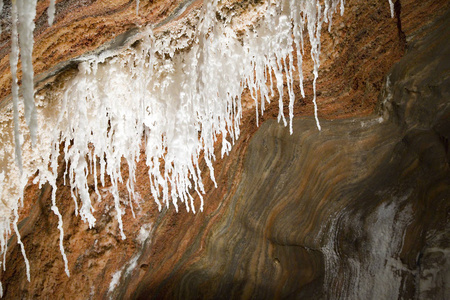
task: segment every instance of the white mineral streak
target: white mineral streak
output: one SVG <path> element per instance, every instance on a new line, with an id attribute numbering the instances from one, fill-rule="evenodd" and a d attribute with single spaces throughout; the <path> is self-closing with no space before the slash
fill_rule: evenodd
<path id="1" fill-rule="evenodd" d="M 122 273 L 122 269 L 119 270 L 113 274 L 111 281 L 109 286 L 108 293 L 112 293 L 117 285 L 118 285 Z"/>
<path id="2" fill-rule="evenodd" d="M 153 227 L 152 228 L 152 223 L 148 223 L 150 224 L 145 224 L 142 226 L 136 239 L 137 241 L 140 245 L 144 245 L 144 244 L 151 236 L 152 231 Z"/>
<path id="3" fill-rule="evenodd" d="M 136 269 L 137 264 L 139 259 L 144 252 L 144 247 L 147 241 L 151 240 L 153 227 L 152 228 L 152 223 L 148 223 L 143 225 L 140 230 L 136 240 L 140 246 L 141 246 L 136 254 L 125 264 L 117 271 L 112 276 L 108 291 L 109 299 L 113 299 L 113 293 L 116 287 L 119 283 L 121 278 L 127 277 L 131 275 L 133 270 Z"/>

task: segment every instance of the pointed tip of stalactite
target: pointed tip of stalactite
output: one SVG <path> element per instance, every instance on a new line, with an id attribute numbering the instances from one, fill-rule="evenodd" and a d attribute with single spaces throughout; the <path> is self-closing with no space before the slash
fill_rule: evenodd
<path id="1" fill-rule="evenodd" d="M 319 132 L 323 129 L 322 128 L 319 121 L 317 115 L 316 118 L 316 126 Z"/>
<path id="2" fill-rule="evenodd" d="M 126 239 L 126 237 L 123 231 L 123 226 L 120 226 L 120 231 L 121 239 L 124 240 Z"/>

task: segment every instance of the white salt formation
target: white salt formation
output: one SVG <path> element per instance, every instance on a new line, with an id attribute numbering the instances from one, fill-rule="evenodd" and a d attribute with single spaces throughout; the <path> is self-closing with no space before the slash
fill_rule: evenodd
<path id="1" fill-rule="evenodd" d="M 394 16 L 394 4 L 393 0 L 389 0 L 391 15 L 392 19 Z"/>
<path id="2" fill-rule="evenodd" d="M 55 0 L 50 0 L 50 3 L 48 9 L 48 24 L 51 26 L 53 24 L 55 13 Z"/>
<path id="3" fill-rule="evenodd" d="M 3 10 L 3 0 L 0 0 L 0 16 Z M 2 26 L 1 26 L 2 24 L 0 23 L 0 36 L 2 33 Z M 1 285 L 0 287 L 1 289 Z"/>
<path id="4" fill-rule="evenodd" d="M 33 36 L 33 31 L 35 27 L 34 20 L 36 13 L 36 0 L 17 0 L 12 2 L 14 7 L 17 3 L 18 15 L 18 28 L 20 48 L 20 55 L 22 66 L 22 91 L 24 103 L 26 122 L 29 128 L 31 139 L 33 146 L 36 142 L 37 127 L 36 110 L 34 100 L 34 84 L 33 79 L 34 75 L 32 61 L 32 53 L 34 41 Z"/>
<path id="5" fill-rule="evenodd" d="M 339 4 L 342 14 L 344 0 L 286 0 L 261 3 L 258 8 L 262 17 L 258 23 L 246 27 L 243 35 L 238 36 L 232 17 L 221 13 L 217 0 L 205 1 L 200 12 L 193 13 L 190 17 L 198 22 L 195 28 L 186 26 L 177 32 L 154 35 L 151 27 L 146 28 L 137 47 L 131 47 L 123 53 L 107 56 L 94 56 L 79 64 L 79 72 L 59 90 L 55 87 L 51 94 L 36 96 L 38 115 L 35 111 L 31 59 L 36 1 L 16 0 L 13 4 L 11 67 L 13 78 L 12 90 L 13 106 L 0 115 L 0 176 L 0 240 L 2 253 L 6 252 L 6 241 L 10 233 L 11 217 L 17 215 L 18 206 L 28 179 L 35 174 L 34 182 L 41 185 L 49 183 L 52 188 L 52 210 L 58 217 L 58 228 L 60 232 L 60 247 L 68 276 L 68 262 L 64 253 L 62 217 L 56 205 L 57 171 L 60 145 L 63 145 L 66 172 L 77 214 L 92 227 L 95 223 L 91 199 L 101 200 L 98 184 L 95 180 L 95 197 L 90 196 L 86 175 L 100 176 L 103 187 L 107 175 L 110 179 L 121 235 L 125 239 L 121 217 L 124 213 L 119 194 L 118 184 L 123 182 L 120 165 L 122 158 L 128 163 L 130 177 L 126 183 L 131 199 L 138 199 L 134 187 L 136 166 L 142 144 L 145 151 L 152 193 L 159 209 L 172 203 L 178 212 L 180 201 L 187 211 L 203 210 L 203 187 L 198 158 L 203 154 L 213 180 L 214 142 L 222 137 L 222 156 L 228 153 L 240 133 L 239 127 L 242 114 L 241 93 L 248 87 L 256 105 L 256 114 L 264 112 L 265 103 L 274 97 L 276 89 L 280 96 L 278 120 L 288 124 L 283 108 L 284 81 L 289 95 L 289 124 L 292 133 L 294 94 L 294 68 L 298 69 L 301 93 L 304 97 L 302 68 L 304 36 L 306 30 L 311 46 L 311 57 L 314 63 L 314 102 L 317 125 L 320 131 L 315 93 L 320 61 L 320 36 L 323 23 L 331 24 L 331 19 Z M 20 44 L 23 76 L 22 90 L 24 105 L 20 104 L 17 80 L 18 40 Z M 48 12 L 48 22 L 53 23 L 55 7 L 52 0 Z M 194 203 L 191 190 L 199 195 L 200 203 Z M 28 134 L 22 117 L 23 111 L 29 130 Z M 16 221 L 13 227 L 18 235 Z M 140 7 L 136 1 L 136 14 Z M 14 125 L 14 135 L 9 130 Z M 294 54 L 298 63 L 294 66 Z M 221 15 L 221 22 L 215 15 Z M 37 131 L 37 117 L 40 125 Z"/>

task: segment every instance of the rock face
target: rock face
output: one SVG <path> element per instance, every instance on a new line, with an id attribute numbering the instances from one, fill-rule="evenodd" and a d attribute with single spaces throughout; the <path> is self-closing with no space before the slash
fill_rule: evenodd
<path id="1" fill-rule="evenodd" d="M 389 19 L 388 4 L 381 8 L 376 0 L 363 4 L 348 0 L 345 16 L 335 21 L 338 31 L 324 34 L 323 61 L 319 85 L 319 112 L 322 116 L 322 131 L 318 131 L 311 115 L 310 92 L 305 100 L 297 102 L 293 134 L 275 121 L 277 107 L 270 105 L 258 129 L 251 109 L 244 117 L 241 136 L 229 156 L 215 162 L 217 188 L 206 179 L 205 211 L 195 215 L 170 209 L 159 212 L 151 197 L 145 165 L 138 166 L 138 191 L 142 198 L 134 219 L 128 207 L 123 219 L 127 240 L 121 240 L 107 184 L 103 191 L 103 201 L 95 204 L 97 224 L 92 230 L 75 215 L 69 187 L 64 186 L 64 163 L 60 164 L 57 200 L 64 219 L 64 244 L 68 258 L 71 277 L 66 277 L 58 246 L 57 218 L 50 211 L 51 186 L 40 188 L 31 184 L 27 187 L 20 229 L 31 266 L 31 282 L 26 281 L 23 259 L 13 235 L 6 258 L 6 270 L 1 276 L 5 298 L 113 299 L 225 299 L 236 298 L 269 299 L 443 299 L 450 298 L 450 100 L 450 13 L 447 1 L 396 1 L 396 19 Z M 124 186 L 121 196 L 124 202 L 130 201 Z M 89 178 L 92 187 L 96 178 Z"/>

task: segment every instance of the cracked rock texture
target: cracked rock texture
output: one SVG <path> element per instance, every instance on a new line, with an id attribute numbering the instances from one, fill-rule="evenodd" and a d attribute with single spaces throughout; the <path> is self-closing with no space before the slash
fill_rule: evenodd
<path id="1" fill-rule="evenodd" d="M 57 217 L 51 212 L 51 186 L 40 188 L 30 183 L 27 187 L 19 227 L 31 266 L 31 282 L 27 282 L 23 260 L 15 236 L 11 236 L 5 270 L 1 276 L 5 299 L 192 299 L 450 299 L 450 15 L 448 1 L 396 1 L 396 17 L 391 20 L 388 1 L 366 1 L 348 0 L 344 16 L 335 18 L 331 32 L 323 32 L 322 61 L 318 84 L 318 100 L 322 131 L 316 129 L 312 114 L 311 64 L 305 64 L 307 98 L 298 100 L 295 106 L 294 134 L 276 122 L 277 104 L 271 103 L 257 128 L 253 109 L 247 110 L 243 119 L 241 136 L 228 156 L 215 162 L 217 189 L 205 175 L 205 211 L 195 215 L 169 208 L 159 212 L 151 196 L 145 165 L 140 164 L 137 173 L 137 189 L 142 198 L 133 218 L 129 206 L 123 218 L 126 239 L 121 241 L 108 184 L 102 190 L 103 201 L 95 203 L 96 227 L 91 229 L 75 215 L 69 187 L 63 185 L 64 164 L 61 160 L 57 194 L 57 202 L 64 219 L 64 245 L 69 262 L 70 278 L 66 277 L 58 245 Z M 36 31 L 36 55 L 50 53 L 44 65 L 36 65 L 37 74 L 53 75 L 55 66 L 95 48 L 130 29 L 137 23 L 170 21 L 181 1 L 140 1 L 142 16 L 135 17 L 135 1 L 112 1 L 107 8 L 101 1 L 58 1 L 56 23 L 52 29 L 42 22 Z M 0 54 L 1 100 L 8 101 L 7 32 L 1 36 Z M 70 26 L 92 27 L 92 34 L 99 37 L 85 42 L 82 34 L 74 33 L 71 42 L 60 38 Z M 61 14 L 63 8 L 79 6 L 87 6 L 72 13 Z M 38 17 L 42 19 L 47 2 L 39 1 Z M 130 199 L 123 186 L 121 196 L 125 203 Z M 97 179 L 90 176 L 89 183 L 92 187 Z"/>

